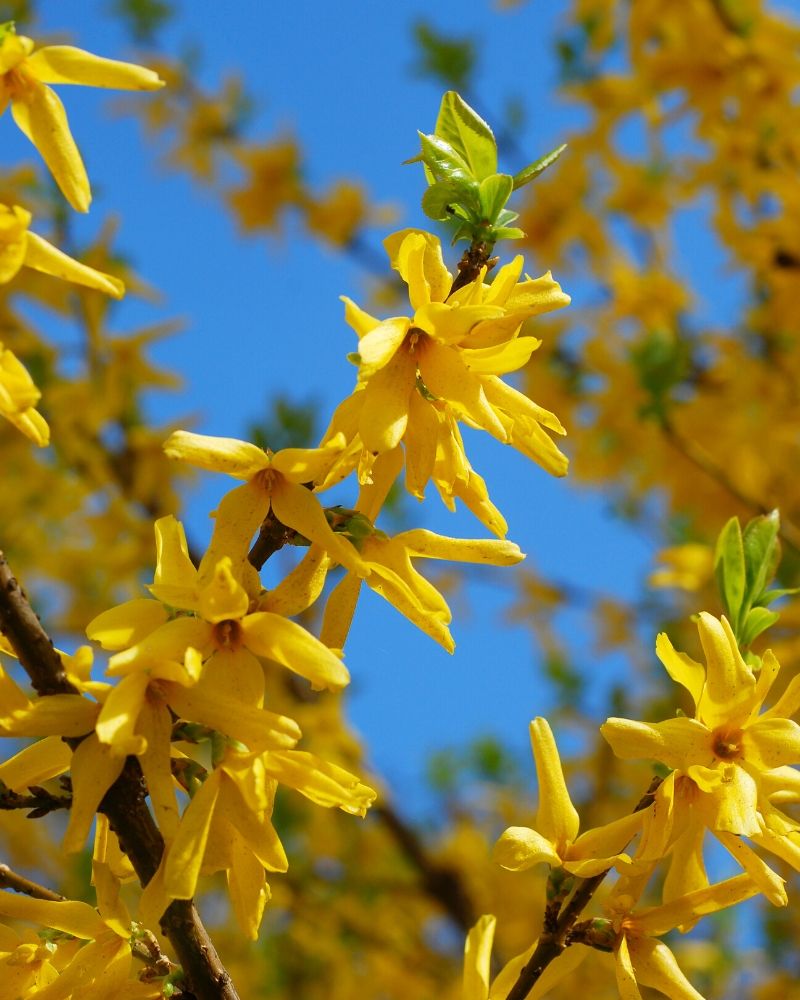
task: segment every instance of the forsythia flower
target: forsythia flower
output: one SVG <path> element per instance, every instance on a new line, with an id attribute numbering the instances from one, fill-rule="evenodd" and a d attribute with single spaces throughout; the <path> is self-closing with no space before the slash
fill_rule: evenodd
<path id="1" fill-rule="evenodd" d="M 731 906 L 753 897 L 760 889 L 748 875 L 741 875 L 685 895 L 670 903 L 637 911 L 633 909 L 637 894 L 628 894 L 629 884 L 626 879 L 620 879 L 604 907 L 610 919 L 609 936 L 613 944 L 616 978 L 620 996 L 626 1000 L 641 1000 L 639 984 L 658 990 L 672 1000 L 704 1000 L 690 984 L 680 969 L 672 951 L 658 938 L 676 928 L 693 924 L 701 917 Z"/>
<path id="2" fill-rule="evenodd" d="M 340 478 L 358 465 L 361 482 L 370 481 L 373 459 L 404 444 L 411 491 L 418 497 L 433 474 L 439 453 L 440 413 L 444 406 L 457 420 L 486 431 L 504 443 L 508 443 L 555 475 L 566 474 L 567 461 L 546 432 L 565 433 L 558 419 L 498 378 L 525 365 L 541 341 L 518 334 L 524 319 L 568 305 L 569 299 L 549 274 L 519 282 L 523 261 L 521 256 L 499 270 L 490 286 L 483 283 L 484 272 L 477 280 L 451 294 L 453 278 L 444 266 L 439 239 L 423 231 L 407 230 L 392 235 L 384 242 L 393 264 L 408 285 L 414 316 L 377 320 L 346 298 L 346 320 L 360 337 L 357 358 L 359 370 L 357 390 L 337 408 L 323 443 L 343 433 L 348 446 L 330 478 Z M 463 454 L 460 439 L 455 447 Z"/>
<path id="3" fill-rule="evenodd" d="M 494 849 L 494 860 L 509 870 L 524 870 L 538 863 L 546 863 L 553 867 L 563 867 L 569 872 L 584 878 L 598 874 L 620 861 L 630 861 L 628 855 L 621 852 L 629 840 L 639 831 L 644 819 L 643 812 L 635 812 L 578 836 L 579 817 L 569 797 L 556 744 L 547 720 L 540 717 L 531 722 L 530 731 L 539 787 L 539 807 L 536 819 L 536 830 L 525 827 L 510 827 L 501 836 Z"/>
<path id="4" fill-rule="evenodd" d="M 392 538 L 371 527 L 369 521 L 356 513 L 347 523 L 355 525 L 358 551 L 370 572 L 365 581 L 370 588 L 388 601 L 416 626 L 452 653 L 455 647 L 448 625 L 451 620 L 451 612 L 442 594 L 414 568 L 412 559 L 425 558 L 504 566 L 517 564 L 525 557 L 516 544 L 502 540 L 479 540 L 448 538 L 422 529 L 413 529 L 399 534 Z M 332 592 L 327 605 L 322 632 L 322 642 L 332 647 L 342 649 L 351 623 L 362 580 L 349 572 Z"/>
<path id="5" fill-rule="evenodd" d="M 698 617 L 698 629 L 706 660 L 705 667 L 675 650 L 665 634 L 659 635 L 655 650 L 671 677 L 689 691 L 696 705 L 695 718 L 679 717 L 655 724 L 611 718 L 600 729 L 618 757 L 656 759 L 674 770 L 658 791 L 640 857 L 645 860 L 661 855 L 674 843 L 673 864 L 666 884 L 669 897 L 707 883 L 701 853 L 704 828 L 710 829 L 776 905 L 785 905 L 786 897 L 780 880 L 738 837 L 745 836 L 798 866 L 800 857 L 785 835 L 798 828 L 771 803 L 769 796 L 777 793 L 786 765 L 800 762 L 800 727 L 789 718 L 800 706 L 800 679 L 794 678 L 773 708 L 758 714 L 781 667 L 770 651 L 765 652 L 758 676 L 743 660 L 728 621 L 702 612 Z"/>
<path id="6" fill-rule="evenodd" d="M 155 72 L 139 66 L 103 58 L 70 46 L 47 46 L 34 52 L 34 42 L 29 38 L 15 34 L 12 22 L 0 26 L 0 114 L 11 104 L 12 115 L 18 126 L 39 151 L 62 192 L 72 207 L 81 212 L 88 211 L 91 200 L 90 186 L 81 157 L 70 131 L 63 105 L 58 97 L 46 84 L 78 84 L 98 87 L 137 90 L 155 90 L 164 85 Z"/>
<path id="7" fill-rule="evenodd" d="M 177 430 L 165 441 L 164 450 L 169 456 L 212 471 L 224 472 L 247 482 L 225 496 L 217 509 L 215 531 L 200 570 L 201 575 L 207 566 L 213 567 L 221 556 L 227 555 L 234 559 L 234 575 L 256 572 L 247 563 L 247 550 L 251 540 L 270 510 L 281 524 L 323 547 L 331 557 L 351 571 L 363 577 L 367 571 L 355 548 L 342 535 L 333 533 L 319 502 L 304 484 L 316 482 L 327 474 L 341 450 L 341 442 L 334 440 L 317 449 L 288 448 L 273 454 L 249 443 L 227 438 L 205 436 Z"/>
<path id="8" fill-rule="evenodd" d="M 462 1000 L 505 1000 L 523 968 L 537 945 L 537 941 L 525 952 L 510 960 L 492 982 L 490 977 L 491 969 L 491 955 L 496 923 L 496 917 L 484 914 L 471 929 L 466 937 L 463 976 Z M 526 1000 L 538 1000 L 546 995 L 575 969 L 585 957 L 586 949 L 570 948 L 563 951 L 560 957 L 548 965 L 536 983 L 526 996 Z"/>
<path id="9" fill-rule="evenodd" d="M 662 549 L 658 554 L 658 559 L 663 565 L 650 574 L 648 582 L 651 587 L 674 587 L 689 591 L 699 590 L 713 575 L 714 552 L 710 546 L 697 543 L 689 543 Z"/>
<path id="10" fill-rule="evenodd" d="M 147 986 L 129 981 L 133 967 L 131 945 L 135 930 L 126 907 L 119 897 L 119 886 L 106 865 L 96 863 L 93 868 L 99 913 L 87 903 L 72 900 L 56 901 L 37 899 L 5 892 L 0 892 L 0 914 L 18 920 L 25 920 L 49 927 L 87 942 L 75 951 L 70 961 L 60 970 L 54 963 L 54 947 L 46 955 L 23 944 L 14 951 L 15 961 L 4 962 L 0 956 L 0 967 L 3 971 L 3 996 L 16 997 L 27 995 L 56 1000 L 80 996 L 82 1000 L 105 1000 L 109 997 L 158 997 L 162 995 L 159 984 Z M 43 985 L 32 994 L 22 994 L 26 979 L 31 986 Z"/>
<path id="11" fill-rule="evenodd" d="M 41 395 L 27 370 L 11 351 L 0 344 L 0 414 L 41 448 L 49 443 L 50 433 L 48 424 L 35 407 Z"/>

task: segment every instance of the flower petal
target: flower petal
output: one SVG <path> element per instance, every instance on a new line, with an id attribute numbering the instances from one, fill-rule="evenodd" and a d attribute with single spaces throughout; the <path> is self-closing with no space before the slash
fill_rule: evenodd
<path id="1" fill-rule="evenodd" d="M 627 936 L 631 963 L 637 981 L 643 985 L 657 989 L 672 1000 L 704 1000 L 703 996 L 688 981 L 679 967 L 672 952 L 663 942 L 651 939 Z"/>
<path id="2" fill-rule="evenodd" d="M 172 433 L 164 444 L 164 450 L 168 456 L 211 471 L 222 472 L 241 479 L 250 479 L 260 471 L 269 467 L 270 459 L 262 449 L 250 443 L 231 438 L 207 436 L 179 430 Z"/>
<path id="3" fill-rule="evenodd" d="M 542 862 L 555 867 L 561 866 L 561 860 L 552 842 L 533 829 L 514 826 L 505 830 L 495 845 L 492 854 L 493 861 L 502 867 L 514 871 L 522 871 Z"/>
<path id="4" fill-rule="evenodd" d="M 306 751 L 291 750 L 283 752 L 272 751 L 264 755 L 263 760 L 266 772 L 280 783 L 295 789 L 317 804 L 326 807 L 338 807 L 347 813 L 363 817 L 377 795 L 375 791 L 361 782 L 359 778 L 345 769 Z"/>
<path id="5" fill-rule="evenodd" d="M 753 672 L 743 660 L 731 628 L 726 618 L 718 619 L 705 612 L 700 612 L 697 625 L 707 664 L 706 684 L 698 706 L 697 716 L 711 729 L 723 724 L 735 725 L 739 720 L 744 721 L 753 705 L 756 683 Z"/>
<path id="6" fill-rule="evenodd" d="M 113 753 L 112 748 L 100 743 L 96 735 L 92 734 L 81 742 L 74 752 L 71 764 L 71 775 L 73 794 L 68 824 L 62 845 L 65 853 L 73 853 L 83 848 L 96 812 L 104 795 L 120 774 L 125 763 L 125 757 Z"/>
<path id="7" fill-rule="evenodd" d="M 36 147 L 68 202 L 76 211 L 87 212 L 91 201 L 91 191 L 84 164 L 70 131 L 65 111 L 62 103 L 54 91 L 30 77 L 26 77 L 25 95 L 23 99 L 12 100 L 12 115 L 19 128 Z"/>
<path id="8" fill-rule="evenodd" d="M 400 349 L 386 365 L 370 377 L 364 392 L 364 401 L 359 424 L 359 431 L 365 447 L 375 454 L 384 453 L 396 447 L 402 439 L 407 429 L 411 397 L 414 392 L 417 366 L 415 357 L 407 349 Z"/>
<path id="9" fill-rule="evenodd" d="M 111 689 L 101 709 L 95 728 L 97 736 L 101 743 L 111 747 L 113 753 L 124 756 L 141 753 L 146 747 L 146 742 L 141 735 L 136 735 L 137 722 L 144 703 L 150 679 L 147 674 L 141 672 L 129 674 Z"/>
<path id="10" fill-rule="evenodd" d="M 517 564 L 524 559 L 524 555 L 516 544 L 505 540 L 467 539 L 453 538 L 436 534 L 425 529 L 411 529 L 395 536 L 395 542 L 401 543 L 412 557 L 430 558 L 489 565 L 508 566 Z"/>
<path id="11" fill-rule="evenodd" d="M 58 84 L 76 84 L 97 87 L 131 90 L 157 90 L 165 85 L 154 71 L 131 63 L 101 57 L 72 46 L 57 45 L 40 48 L 26 59 L 25 68 L 43 83 Z"/>
<path id="12" fill-rule="evenodd" d="M 194 895 L 220 790 L 222 772 L 212 771 L 195 794 L 182 816 L 175 838 L 168 850 L 164 868 L 164 889 L 171 898 L 189 899 Z"/>
<path id="13" fill-rule="evenodd" d="M 783 718 L 759 718 L 744 729 L 742 739 L 742 749 L 745 760 L 760 770 L 770 770 L 784 765 L 800 763 L 800 725 L 791 720 Z"/>
<path id="14" fill-rule="evenodd" d="M 676 651 L 666 633 L 659 633 L 656 642 L 656 654 L 664 666 L 672 680 L 684 687 L 692 697 L 694 706 L 698 706 L 706 680 L 706 669 L 686 654 Z"/>
<path id="15" fill-rule="evenodd" d="M 358 576 L 365 576 L 368 571 L 353 545 L 342 535 L 334 533 L 327 521 L 319 501 L 305 487 L 289 482 L 281 481 L 274 486 L 271 498 L 273 512 L 280 522 L 298 532 L 310 541 L 321 545 L 333 559 Z"/>
<path id="16" fill-rule="evenodd" d="M 618 757 L 625 759 L 655 759 L 674 769 L 685 770 L 694 762 L 713 763 L 714 757 L 711 747 L 712 734 L 698 721 L 681 717 L 653 724 L 618 718 L 610 718 L 599 729 Z"/>
<path id="17" fill-rule="evenodd" d="M 567 846 L 577 838 L 579 827 L 579 816 L 571 801 L 565 781 L 558 751 L 552 731 L 546 719 L 538 717 L 530 723 L 530 736 L 536 767 L 539 789 L 539 804 L 536 821 L 536 826 L 540 833 L 552 843 L 560 856 L 564 856 Z"/>
<path id="18" fill-rule="evenodd" d="M 100 291 L 116 299 L 121 299 L 125 293 L 124 283 L 119 279 L 81 263 L 67 255 L 33 232 L 29 232 L 27 236 L 26 249 L 24 262 L 25 266 L 49 275 Z"/>
<path id="19" fill-rule="evenodd" d="M 100 644 L 104 650 L 121 650 L 137 644 L 167 621 L 168 615 L 160 601 L 140 598 L 126 602 L 100 614 L 93 619 L 86 628 L 86 634 L 88 638 Z"/>
<path id="20" fill-rule="evenodd" d="M 340 690 L 348 684 L 350 679 L 349 673 L 339 658 L 326 646 L 300 625 L 279 615 L 268 612 L 256 612 L 243 619 L 241 625 L 247 647 L 255 654 L 274 660 L 296 673 L 310 680 L 315 689 Z"/>
<path id="21" fill-rule="evenodd" d="M 69 769 L 73 753 L 60 736 L 53 735 L 43 738 L 23 749 L 13 756 L 0 764 L 0 780 L 10 791 L 20 791 L 34 785 L 39 785 L 43 782 L 63 773 Z"/>
<path id="22" fill-rule="evenodd" d="M 480 917 L 476 924 L 471 928 L 466 937 L 463 974 L 462 1000 L 486 1000 L 489 992 L 492 947 L 497 919 L 491 915 L 485 915 Z"/>
<path id="23" fill-rule="evenodd" d="M 190 688 L 184 688 L 178 685 L 170 685 L 168 700 L 173 709 L 184 719 L 206 725 L 244 743 L 253 751 L 292 748 L 300 737 L 300 730 L 295 721 L 287 717 L 248 705 L 234 698 L 223 698 L 216 689 L 210 692 L 203 691 L 202 683 Z"/>

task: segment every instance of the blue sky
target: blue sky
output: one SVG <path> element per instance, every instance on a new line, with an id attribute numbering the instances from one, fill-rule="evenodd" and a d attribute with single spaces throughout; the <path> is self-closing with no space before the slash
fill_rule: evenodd
<path id="1" fill-rule="evenodd" d="M 75 221 L 77 235 L 88 240 L 111 213 L 122 217 L 119 241 L 143 276 L 164 293 L 160 304 L 129 300 L 119 309 L 114 326 L 122 332 L 179 315 L 187 322 L 183 333 L 156 349 L 156 358 L 185 376 L 185 392 L 154 401 L 154 417 L 182 420 L 201 432 L 242 437 L 247 423 L 263 414 L 267 396 L 278 391 L 321 399 L 326 416 L 352 387 L 353 370 L 344 359 L 354 343 L 337 296 L 367 297 L 363 271 L 288 229 L 287 241 L 240 240 L 234 223 L 215 199 L 184 176 L 163 170 L 133 119 L 114 116 L 108 96 L 74 87 L 61 91 L 97 196 L 90 216 Z M 432 130 L 441 96 L 440 86 L 412 75 L 411 23 L 427 17 L 438 29 L 479 39 L 481 110 L 488 116 L 512 93 L 536 112 L 516 140 L 532 159 L 560 143 L 574 117 L 554 96 L 555 70 L 550 41 L 564 5 L 529 3 L 501 16 L 484 1 L 392 4 L 355 2 L 274 4 L 244 0 L 224 8 L 202 2 L 178 4 L 180 14 L 162 35 L 163 47 L 177 53 L 200 41 L 204 54 L 201 82 L 214 87 L 227 71 L 240 70 L 259 104 L 250 130 L 254 138 L 291 131 L 306 151 L 309 179 L 320 187 L 339 176 L 362 177 L 375 201 L 397 205 L 400 225 L 424 224 L 418 207 L 423 185 L 420 167 L 401 164 L 417 150 L 416 129 Z M 414 802 L 426 758 L 432 750 L 492 733 L 523 750 L 530 717 L 547 712 L 549 698 L 526 630 L 502 623 L 506 591 L 478 581 L 469 593 L 469 620 L 454 605 L 456 653 L 451 658 L 370 592 L 360 607 L 346 656 L 352 676 L 350 717 L 369 745 L 371 758 L 405 801 Z M 555 480 L 508 448 L 469 435 L 470 456 L 511 525 L 510 534 L 543 573 L 589 588 L 632 598 L 651 565 L 652 552 L 644 539 L 607 514 L 605 498 Z M 125 59 L 134 56 L 122 31 L 104 15 L 107 2 L 42 0 L 42 23 L 49 31 L 69 33 L 74 43 L 97 53 Z M 207 513 L 232 483 L 221 476 L 203 475 L 183 510 L 192 536 L 207 538 Z M 448 515 L 433 494 L 424 508 L 409 507 L 425 526 L 443 533 L 478 537 L 481 527 L 469 514 Z M 588 686 L 598 691 L 619 674 L 619 663 L 595 660 L 579 635 L 574 645 L 584 649 Z M 6 164 L 27 157 L 29 151 L 6 115 L 3 136 Z M 385 233 L 373 232 L 375 247 Z"/>

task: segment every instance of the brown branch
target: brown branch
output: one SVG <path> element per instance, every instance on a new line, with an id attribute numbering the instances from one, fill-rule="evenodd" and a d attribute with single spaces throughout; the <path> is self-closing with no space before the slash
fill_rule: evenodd
<path id="1" fill-rule="evenodd" d="M 445 911 L 456 924 L 465 932 L 471 928 L 477 919 L 476 910 L 457 871 L 451 867 L 438 864 L 429 857 L 417 834 L 389 805 L 379 804 L 372 807 L 371 812 L 385 827 L 393 837 L 405 856 L 418 871 L 424 889 Z"/>
<path id="2" fill-rule="evenodd" d="M 498 258 L 490 258 L 493 247 L 481 241 L 471 243 L 458 263 L 458 273 L 448 294 L 448 298 L 459 289 L 469 284 L 478 278 L 483 267 L 486 266 L 489 271 L 497 264 Z"/>
<path id="3" fill-rule="evenodd" d="M 68 679 L 58 654 L 10 569 L 4 555 L 0 551 L 0 630 L 9 640 L 39 695 L 61 693 L 79 693 Z M 128 855 L 141 884 L 145 886 L 155 874 L 164 851 L 164 842 L 146 803 L 146 788 L 138 760 L 128 756 L 121 774 L 107 792 L 100 805 L 100 811 L 106 814 L 123 850 Z M 240 1000 L 229 975 L 223 966 L 191 900 L 174 900 L 161 918 L 161 927 L 173 946 L 186 978 L 187 986 L 198 1000 Z M 69 740 L 73 747 L 80 741 Z"/>
<path id="4" fill-rule="evenodd" d="M 0 862 L 0 887 L 9 889 L 38 899 L 50 901 L 64 901 L 65 897 L 46 887 L 41 885 L 14 871 L 6 864 Z"/>
<path id="5" fill-rule="evenodd" d="M 591 900 L 594 894 L 611 869 L 607 869 L 595 876 L 580 880 L 575 891 L 560 913 L 554 926 L 545 926 L 539 939 L 537 946 L 528 962 L 522 969 L 517 980 L 507 996 L 506 1000 L 524 1000 L 550 963 L 560 956 L 569 944 L 569 936 L 579 916 Z M 659 777 L 654 777 L 645 793 L 632 812 L 638 812 L 652 805 L 657 790 L 663 779 Z"/>
<path id="6" fill-rule="evenodd" d="M 7 811 L 19 809 L 30 809 L 27 818 L 39 818 L 53 811 L 70 808 L 72 800 L 71 794 L 55 795 L 38 786 L 30 786 L 28 790 L 31 794 L 25 795 L 16 792 L 8 788 L 0 780 L 0 811 Z"/>

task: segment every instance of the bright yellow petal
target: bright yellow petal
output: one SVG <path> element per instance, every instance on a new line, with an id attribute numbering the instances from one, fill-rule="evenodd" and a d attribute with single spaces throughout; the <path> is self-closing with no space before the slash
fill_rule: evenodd
<path id="1" fill-rule="evenodd" d="M 2 719 L 2 724 L 7 730 L 6 735 L 11 734 L 19 736 L 51 736 L 78 737 L 93 729 L 99 708 L 97 704 L 77 694 L 57 694 L 37 698 L 29 703 L 26 708 L 13 711 L 10 715 Z"/>
<path id="2" fill-rule="evenodd" d="M 327 521 L 319 501 L 304 486 L 282 481 L 275 484 L 271 498 L 272 511 L 281 523 L 298 532 L 310 541 L 321 545 L 335 561 L 340 563 L 346 568 L 360 576 L 365 576 L 368 571 L 353 545 L 340 534 L 335 534 Z"/>
<path id="3" fill-rule="evenodd" d="M 447 298 L 453 283 L 453 278 L 444 265 L 440 240 L 435 235 L 423 230 L 406 229 L 392 234 L 383 240 L 383 244 L 390 258 L 391 266 L 398 271 L 409 286 L 409 298 L 414 310 L 429 301 L 443 302 Z"/>
<path id="4" fill-rule="evenodd" d="M 208 838 L 209 831 L 220 790 L 221 772 L 213 770 L 195 794 L 182 816 L 178 830 L 167 854 L 164 869 L 164 890 L 171 898 L 188 899 L 194 896 Z"/>
<path id="5" fill-rule="evenodd" d="M 684 687 L 691 694 L 695 707 L 699 704 L 706 679 L 706 671 L 704 667 L 686 654 L 676 651 L 666 633 L 659 633 L 656 642 L 656 654 L 664 666 L 672 680 Z"/>
<path id="6" fill-rule="evenodd" d="M 351 626 L 361 588 L 362 580 L 353 574 L 347 573 L 331 592 L 326 603 L 321 630 L 321 642 L 331 649 L 342 650 Z"/>
<path id="7" fill-rule="evenodd" d="M 524 555 L 516 544 L 505 540 L 467 539 L 453 538 L 436 534 L 425 529 L 411 529 L 395 536 L 395 542 L 401 543 L 412 557 L 439 559 L 452 561 L 501 566 L 515 565 L 524 559 Z"/>
<path id="8" fill-rule="evenodd" d="M 38 785 L 68 770 L 71 762 L 72 752 L 60 736 L 48 736 L 26 747 L 0 765 L 0 781 L 12 791 L 21 791 L 33 785 Z"/>
<path id="9" fill-rule="evenodd" d="M 491 967 L 491 953 L 497 919 L 491 915 L 483 915 L 469 931 L 465 943 L 462 996 L 462 1000 L 484 1000 L 488 997 Z"/>
<path id="10" fill-rule="evenodd" d="M 770 770 L 784 765 L 800 763 L 800 726 L 792 720 L 781 718 L 760 718 L 746 727 L 743 732 L 742 741 L 742 750 L 745 760 L 759 770 Z"/>
<path id="11" fill-rule="evenodd" d="M 377 372 L 388 364 L 400 349 L 404 342 L 410 326 L 410 320 L 403 317 L 398 317 L 385 320 L 379 325 L 363 336 L 359 342 L 359 375 L 361 379 L 373 378 Z"/>
<path id="12" fill-rule="evenodd" d="M 231 845 L 232 864 L 227 874 L 229 898 L 239 927 L 249 940 L 257 940 L 264 909 L 270 897 L 270 890 L 265 878 L 264 868 L 255 856 L 243 843 L 240 838 L 235 837 Z"/>
<path id="13" fill-rule="evenodd" d="M 291 572 L 261 599 L 258 607 L 260 611 L 265 611 L 288 617 L 296 616 L 309 608 L 315 602 L 322 592 L 330 565 L 330 559 L 321 546 L 314 544 L 309 547 L 305 556 Z"/>
<path id="14" fill-rule="evenodd" d="M 385 453 L 396 447 L 404 436 L 408 423 L 411 396 L 415 391 L 415 384 L 417 367 L 415 357 L 407 349 L 400 349 L 382 369 L 371 376 L 364 392 L 364 401 L 359 424 L 359 431 L 365 448 L 375 454 Z"/>
<path id="15" fill-rule="evenodd" d="M 276 749 L 288 749 L 294 746 L 300 736 L 299 728 L 293 719 L 247 705 L 237 699 L 221 697 L 218 692 L 208 693 L 202 690 L 202 684 L 191 688 L 184 688 L 173 684 L 169 690 L 169 702 L 178 715 L 185 719 L 206 725 L 246 744 L 253 751 Z"/>
<path id="16" fill-rule="evenodd" d="M 108 676 L 118 676 L 136 670 L 150 670 L 154 677 L 162 676 L 161 668 L 168 662 L 176 663 L 182 665 L 187 648 L 191 647 L 207 655 L 213 647 L 213 630 L 211 625 L 194 617 L 182 616 L 165 623 L 134 646 L 117 653 L 110 658 L 107 672 Z"/>
<path id="17" fill-rule="evenodd" d="M 205 621 L 216 624 L 222 621 L 239 619 L 246 615 L 250 601 L 248 594 L 233 576 L 231 558 L 225 557 L 218 561 L 213 572 L 200 590 L 197 610 Z"/>
<path id="18" fill-rule="evenodd" d="M 662 942 L 647 938 L 640 938 L 630 935 L 628 942 L 631 962 L 636 979 L 641 984 L 658 990 L 672 1000 L 704 1000 L 701 994 L 697 992 L 681 971 L 670 949 Z"/>
<path id="19" fill-rule="evenodd" d="M 357 334 L 359 338 L 363 337 L 381 324 L 381 320 L 377 319 L 364 311 L 354 302 L 346 296 L 340 296 L 340 300 L 345 304 L 345 320 Z"/>
<path id="20" fill-rule="evenodd" d="M 93 907 L 83 902 L 67 900 L 63 901 L 55 901 L 36 899 L 24 895 L 3 891 L 0 895 L 0 915 L 14 919 L 24 920 L 55 929 L 82 939 L 91 940 L 104 933 L 107 929 L 105 923 Z"/>
<path id="21" fill-rule="evenodd" d="M 492 347 L 477 349 L 469 349 L 462 345 L 461 356 L 468 369 L 473 372 L 490 374 L 498 376 L 516 371 L 528 363 L 533 352 L 541 345 L 541 341 L 532 337 L 518 337 L 508 343 Z"/>
<path id="22" fill-rule="evenodd" d="M 269 467 L 270 462 L 266 453 L 255 445 L 235 439 L 202 435 L 181 430 L 173 432 L 164 444 L 164 450 L 169 457 L 183 461 L 207 470 L 225 473 L 237 478 L 249 480 L 260 471 Z"/>
<path id="23" fill-rule="evenodd" d="M 0 203 L 0 284 L 9 282 L 16 276 L 23 264 L 27 247 L 27 230 L 31 220 L 30 213 L 18 206 L 8 206 Z M 11 352 L 7 352 L 16 364 L 20 364 Z M 36 402 L 37 397 L 30 400 L 31 404 Z M 7 362 L 2 367 L 6 368 Z"/>
<path id="24" fill-rule="evenodd" d="M 762 894 L 775 906 L 781 907 L 788 905 L 788 898 L 785 886 L 785 880 L 776 873 L 743 841 L 735 835 L 721 831 L 715 831 L 715 835 L 718 839 L 750 877 Z"/>
<path id="25" fill-rule="evenodd" d="M 25 68 L 41 82 L 51 84 L 76 84 L 96 87 L 131 90 L 157 90 L 165 85 L 154 71 L 134 64 L 101 57 L 72 46 L 57 45 L 40 48 L 26 59 Z"/>
<path id="26" fill-rule="evenodd" d="M 752 706 L 756 685 L 753 672 L 743 659 L 728 621 L 724 617 L 720 620 L 705 612 L 700 612 L 697 625 L 707 664 L 706 684 L 698 708 L 697 715 L 710 729 L 722 724 L 735 724 L 743 715 L 745 719 Z"/>
<path id="27" fill-rule="evenodd" d="M 295 750 L 283 752 L 272 752 L 265 754 L 263 759 L 266 772 L 280 783 L 292 787 L 317 804 L 326 807 L 337 807 L 350 814 L 364 816 L 377 795 L 375 791 L 362 783 L 359 778 L 342 768 L 308 752 Z"/>
<path id="28" fill-rule="evenodd" d="M 17 125 L 38 150 L 66 199 L 76 211 L 87 212 L 91 201 L 91 190 L 82 159 L 70 131 L 64 107 L 56 94 L 48 87 L 27 77 L 24 99 L 12 100 L 12 115 Z"/>
<path id="29" fill-rule="evenodd" d="M 575 872 L 574 863 L 596 858 L 602 862 L 599 872 L 611 866 L 615 859 L 643 826 L 645 810 L 639 810 L 602 826 L 588 830 L 575 840 L 566 853 L 566 859 L 574 866 L 569 869 Z"/>
<path id="30" fill-rule="evenodd" d="M 184 527 L 172 514 L 156 520 L 154 526 L 157 557 L 157 564 L 154 576 L 154 584 L 191 588 L 195 587 L 197 582 L 197 569 L 190 559 Z"/>
<path id="31" fill-rule="evenodd" d="M 224 814 L 262 865 L 270 871 L 287 871 L 288 863 L 284 849 L 268 815 L 256 815 L 246 802 L 235 782 L 225 773 L 221 786 L 220 807 Z"/>
<path id="32" fill-rule="evenodd" d="M 71 766 L 73 797 L 68 824 L 63 843 L 64 853 L 72 853 L 83 849 L 92 822 L 104 795 L 120 774 L 126 758 L 114 754 L 109 746 L 100 744 L 96 735 L 92 734 L 80 743 L 73 755 Z"/>
<path id="33" fill-rule="evenodd" d="M 167 621 L 167 612 L 159 601 L 142 598 L 126 602 L 96 616 L 86 628 L 86 634 L 89 639 L 99 643 L 105 650 L 122 650 L 138 643 Z"/>
<path id="34" fill-rule="evenodd" d="M 146 747 L 146 742 L 141 735 L 136 735 L 137 721 L 143 706 L 150 679 L 145 673 L 133 673 L 125 677 L 111 689 L 101 709 L 95 728 L 97 736 L 101 743 L 109 745 L 114 753 L 124 756 L 141 753 Z"/>
<path id="35" fill-rule="evenodd" d="M 436 459 L 439 419 L 435 407 L 428 401 L 424 399 L 418 391 L 413 391 L 409 400 L 408 421 L 404 438 L 406 473 L 406 490 L 421 501 L 424 497 L 426 486 L 433 474 Z"/>
<path id="36" fill-rule="evenodd" d="M 232 490 L 223 497 L 213 515 L 215 522 L 213 534 L 208 548 L 201 560 L 198 572 L 199 585 L 205 584 L 214 572 L 220 559 L 229 558 L 233 575 L 253 598 L 260 593 L 261 586 L 258 573 L 249 561 L 248 554 L 253 540 L 268 512 L 270 497 L 258 477 Z"/>
<path id="37" fill-rule="evenodd" d="M 654 724 L 610 717 L 599 729 L 618 757 L 625 759 L 654 759 L 662 762 L 671 768 L 685 770 L 696 761 L 713 761 L 712 735 L 701 723 L 691 719 L 681 717 Z"/>
<path id="38" fill-rule="evenodd" d="M 337 436 L 328 441 L 324 447 L 316 448 L 287 448 L 277 452 L 272 458 L 271 466 L 276 470 L 289 482 L 301 484 L 316 482 L 323 479 L 338 459 L 344 446 L 344 436 Z"/>
<path id="39" fill-rule="evenodd" d="M 568 845 L 576 839 L 579 827 L 579 816 L 571 801 L 565 782 L 557 747 L 549 723 L 543 717 L 538 717 L 530 723 L 530 734 L 537 774 L 539 791 L 539 804 L 536 821 L 537 830 L 553 844 L 559 855 L 563 856 Z"/>
<path id="40" fill-rule="evenodd" d="M 677 927 L 692 922 L 695 918 L 707 915 L 737 904 L 759 894 L 759 888 L 748 874 L 743 874 L 695 891 L 664 905 L 646 908 L 629 917 L 627 921 L 638 934 L 657 936 L 665 934 Z"/>
<path id="41" fill-rule="evenodd" d="M 492 854 L 493 861 L 502 867 L 514 871 L 523 871 L 541 862 L 554 867 L 560 867 L 562 862 L 557 850 L 552 842 L 533 829 L 522 827 L 508 827 L 501 836 L 495 845 Z"/>
<path id="42" fill-rule="evenodd" d="M 508 435 L 486 397 L 480 378 L 468 370 L 456 349 L 442 346 L 429 339 L 419 353 L 419 368 L 424 382 L 430 392 L 449 403 L 458 413 L 503 442 L 508 441 Z"/>
<path id="43" fill-rule="evenodd" d="M 121 280 L 76 261 L 36 234 L 29 231 L 27 241 L 24 265 L 38 271 L 81 285 L 98 290 L 116 299 L 121 299 L 125 293 L 125 286 Z"/>
<path id="44" fill-rule="evenodd" d="M 255 654 L 275 661 L 310 681 L 315 689 L 340 690 L 348 684 L 350 679 L 349 673 L 341 660 L 322 643 L 301 626 L 281 616 L 267 612 L 257 612 L 246 617 L 241 624 L 245 644 Z"/>
<path id="45" fill-rule="evenodd" d="M 627 936 L 623 934 L 620 939 L 615 955 L 615 971 L 617 986 L 621 1000 L 641 1000 L 641 995 L 636 982 L 636 977 L 631 960 L 628 945 Z"/>
<path id="46" fill-rule="evenodd" d="M 148 701 L 140 713 L 139 730 L 146 743 L 146 748 L 140 757 L 140 762 L 147 785 L 152 810 L 157 824 L 168 844 L 173 840 L 179 823 L 179 814 L 171 768 L 170 744 L 172 733 L 172 718 L 166 705 L 162 703 L 152 703 Z"/>

